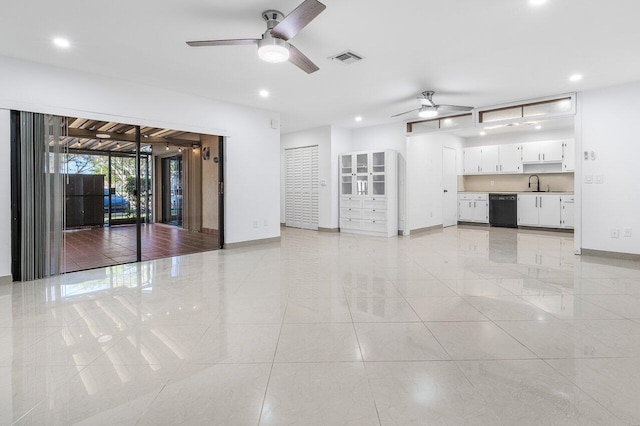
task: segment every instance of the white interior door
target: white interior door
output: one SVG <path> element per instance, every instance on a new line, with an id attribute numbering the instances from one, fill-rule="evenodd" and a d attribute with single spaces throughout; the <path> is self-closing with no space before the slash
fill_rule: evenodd
<path id="1" fill-rule="evenodd" d="M 443 186 L 443 227 L 453 226 L 457 224 L 458 218 L 458 207 L 457 184 L 458 184 L 457 171 L 456 150 L 454 149 L 443 147 L 443 174 L 442 178 Z"/>
<path id="2" fill-rule="evenodd" d="M 319 185 L 318 146 L 299 148 L 285 150 L 285 226 L 318 230 L 318 193 Z"/>

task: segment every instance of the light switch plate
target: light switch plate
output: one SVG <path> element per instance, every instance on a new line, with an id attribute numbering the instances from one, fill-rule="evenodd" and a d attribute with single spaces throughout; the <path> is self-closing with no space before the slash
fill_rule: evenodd
<path id="1" fill-rule="evenodd" d="M 586 175 L 584 176 L 585 182 L 585 184 L 592 184 L 593 182 L 593 175 Z"/>
<path id="2" fill-rule="evenodd" d="M 611 238 L 618 238 L 620 237 L 620 233 L 619 229 L 614 229 L 616 228 L 612 229 L 611 230 Z"/>
<path id="3" fill-rule="evenodd" d="M 632 235 L 632 228 L 624 228 L 623 232 L 623 236 L 626 237 L 631 237 Z"/>
<path id="4" fill-rule="evenodd" d="M 603 184 L 604 182 L 604 176 L 602 175 L 596 175 L 595 178 L 595 183 L 598 184 Z"/>

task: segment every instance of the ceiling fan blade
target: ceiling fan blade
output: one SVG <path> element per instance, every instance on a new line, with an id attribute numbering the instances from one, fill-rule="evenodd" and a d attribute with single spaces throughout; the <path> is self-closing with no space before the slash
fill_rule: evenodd
<path id="1" fill-rule="evenodd" d="M 231 39 L 227 40 L 219 40 L 197 41 L 190 41 L 186 42 L 188 46 L 195 47 L 202 47 L 219 46 L 242 45 L 257 45 L 259 39 Z"/>
<path id="2" fill-rule="evenodd" d="M 307 57 L 294 46 L 289 43 L 289 51 L 290 55 L 288 61 L 295 65 L 307 73 L 310 74 L 319 70 L 319 68 Z"/>
<path id="3" fill-rule="evenodd" d="M 320 14 L 327 6 L 316 0 L 306 0 L 301 4 L 272 29 L 272 35 L 287 41 L 292 38 L 302 29 Z"/>
<path id="4" fill-rule="evenodd" d="M 413 109 L 413 110 L 405 112 L 398 114 L 392 116 L 392 118 L 407 114 L 417 112 L 415 111 L 419 111 L 419 109 Z"/>
<path id="5" fill-rule="evenodd" d="M 448 105 L 439 105 L 437 106 L 438 112 L 466 112 L 471 111 L 475 108 L 473 107 L 464 106 Z"/>

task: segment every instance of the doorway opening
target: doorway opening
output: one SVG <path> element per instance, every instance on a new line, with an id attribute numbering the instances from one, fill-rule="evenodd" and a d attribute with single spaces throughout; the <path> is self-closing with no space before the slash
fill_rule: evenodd
<path id="1" fill-rule="evenodd" d="M 12 110 L 12 243 L 12 271 L 14 280 L 30 280 L 63 273 L 152 259 L 219 249 L 223 247 L 223 164 L 223 137 L 73 117 L 63 117 Z"/>

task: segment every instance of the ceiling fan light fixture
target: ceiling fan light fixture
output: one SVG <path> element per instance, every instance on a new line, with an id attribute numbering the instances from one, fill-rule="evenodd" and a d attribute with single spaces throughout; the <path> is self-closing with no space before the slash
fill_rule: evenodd
<path id="1" fill-rule="evenodd" d="M 419 117 L 424 118 L 431 118 L 435 117 L 439 114 L 438 113 L 437 109 L 433 107 L 423 106 L 419 111 Z"/>
<path id="2" fill-rule="evenodd" d="M 271 36 L 269 31 L 264 35 L 263 39 L 258 42 L 258 55 L 263 61 L 273 63 L 279 63 L 287 61 L 290 55 L 288 43 L 284 40 Z"/>

